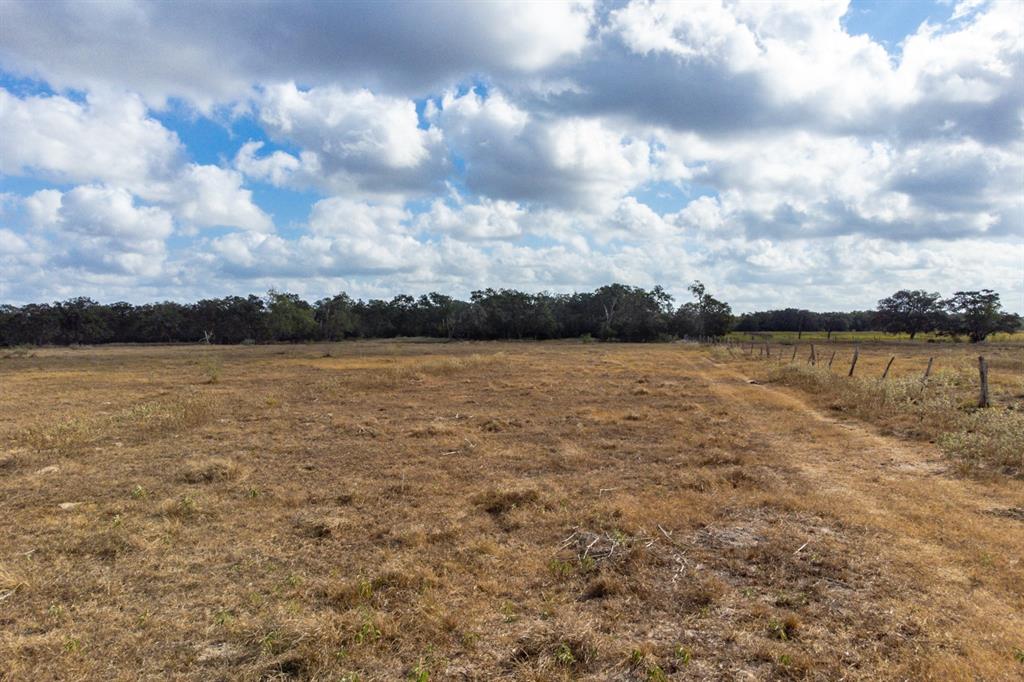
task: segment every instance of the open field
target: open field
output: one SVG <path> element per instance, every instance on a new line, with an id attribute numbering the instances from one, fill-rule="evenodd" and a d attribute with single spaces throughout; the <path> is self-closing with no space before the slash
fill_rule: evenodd
<path id="1" fill-rule="evenodd" d="M 357 342 L 332 345 L 43 349 L 0 359 L 0 679 L 628 680 L 716 679 L 1020 680 L 1024 675 L 1024 482 L 1011 476 L 962 476 L 955 462 L 897 415 L 879 419 L 834 406 L 842 397 L 779 375 L 779 365 L 684 344 L 472 343 Z M 1019 348 L 990 346 L 994 400 L 1005 407 L 1024 408 Z M 936 344 L 900 345 L 892 377 L 918 376 Z M 951 372 L 975 358 L 975 347 L 943 347 L 935 369 Z M 887 349 L 875 348 L 861 356 L 858 373 L 880 376 Z M 952 384 L 955 401 L 969 399 L 971 387 Z"/>

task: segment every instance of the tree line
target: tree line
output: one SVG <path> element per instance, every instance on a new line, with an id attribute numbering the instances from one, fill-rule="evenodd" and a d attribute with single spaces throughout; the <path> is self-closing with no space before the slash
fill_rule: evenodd
<path id="1" fill-rule="evenodd" d="M 873 331 L 908 334 L 912 340 L 920 333 L 934 332 L 955 339 L 966 338 L 972 342 L 981 342 L 996 332 L 1013 332 L 1022 329 L 1021 316 L 1003 311 L 999 294 L 989 288 L 978 291 L 957 291 L 949 299 L 943 299 L 939 293 L 920 290 L 901 290 L 879 301 L 876 310 L 844 312 L 820 312 L 791 308 L 741 314 L 736 321 L 735 330 L 743 332 L 782 331 L 793 332 L 826 332 L 829 337 L 835 332 L 860 331 Z"/>
<path id="2" fill-rule="evenodd" d="M 730 306 L 709 293 L 701 282 L 694 282 L 688 289 L 692 299 L 679 305 L 659 286 L 648 289 L 615 283 L 587 292 L 566 294 L 530 293 L 504 288 L 473 291 L 468 301 L 435 292 L 415 297 L 402 294 L 389 299 L 356 300 L 343 293 L 310 303 L 293 293 L 270 291 L 264 298 L 254 295 L 204 299 L 194 303 L 163 302 L 138 305 L 123 302 L 104 304 L 82 297 L 46 304 L 0 305 L 0 345 L 58 345 L 116 343 L 206 342 L 222 344 L 343 340 L 349 338 L 429 337 L 453 339 L 546 339 L 590 337 L 603 340 L 652 341 L 691 337 L 720 337 L 734 329 L 745 332 L 782 331 L 807 332 L 882 331 L 914 335 L 931 330 L 980 342 L 996 331 L 1015 331 L 1022 325 L 1019 316 L 1002 312 L 998 294 L 990 290 L 958 292 L 948 299 L 922 291 L 901 291 L 879 301 L 878 310 L 822 313 L 791 308 L 733 315 Z"/>
<path id="3" fill-rule="evenodd" d="M 676 307 L 672 297 L 658 285 L 650 290 L 616 283 L 588 292 L 567 294 L 531 293 L 505 288 L 473 291 L 468 301 L 435 292 L 415 297 L 402 294 L 389 299 L 356 300 L 344 293 L 310 303 L 293 293 L 270 291 L 265 298 L 253 295 L 206 299 L 193 303 L 164 302 L 138 305 L 122 302 L 104 305 L 84 296 L 50 304 L 0 305 L 0 345 L 50 345 L 205 341 L 222 344 L 340 340 L 350 338 L 433 337 L 452 339 L 543 339 L 589 337 L 606 340 L 651 341 L 690 336 L 721 336 L 728 332 L 734 320 L 729 305 L 713 297 L 699 281 L 688 287 L 693 299 Z"/>

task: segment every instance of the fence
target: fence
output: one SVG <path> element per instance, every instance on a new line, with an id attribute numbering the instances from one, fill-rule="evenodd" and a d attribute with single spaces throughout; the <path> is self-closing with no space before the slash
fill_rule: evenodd
<path id="1" fill-rule="evenodd" d="M 787 353 L 784 346 L 780 344 L 773 348 L 767 339 L 755 341 L 741 341 L 729 338 L 721 339 L 699 337 L 694 340 L 703 345 L 724 345 L 730 356 L 737 359 L 737 352 L 740 358 L 744 356 L 769 361 L 773 359 L 780 365 L 785 360 L 789 365 L 796 362 L 800 348 L 799 344 L 792 344 L 792 353 Z M 987 359 L 983 356 L 978 356 L 979 389 L 978 408 L 986 408 L 991 406 L 989 386 L 989 367 Z M 803 362 L 813 367 L 817 367 L 820 359 L 815 343 L 809 343 L 809 351 Z M 860 348 L 855 346 L 847 373 L 847 377 L 854 377 L 860 355 Z M 878 381 L 886 381 L 897 356 L 891 354 Z M 926 385 L 932 372 L 935 357 L 929 357 L 926 369 L 921 377 L 922 385 Z M 825 369 L 831 373 L 836 356 L 836 351 L 832 350 Z M 788 359 L 783 356 L 789 354 Z"/>

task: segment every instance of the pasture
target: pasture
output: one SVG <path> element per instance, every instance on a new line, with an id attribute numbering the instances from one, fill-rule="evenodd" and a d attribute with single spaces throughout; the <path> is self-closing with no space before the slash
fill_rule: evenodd
<path id="1" fill-rule="evenodd" d="M 1024 674 L 1024 484 L 1010 464 L 965 466 L 942 434 L 969 411 L 976 346 L 942 344 L 931 394 L 876 392 L 888 348 L 863 351 L 858 388 L 797 362 L 684 344 L 346 342 L 287 346 L 152 346 L 30 350 L 0 357 L 0 679 L 619 680 L 718 679 L 1013 680 Z M 1024 365 L 1019 347 L 991 345 L 994 409 L 1012 417 L 1024 408 Z M 892 386 L 916 380 L 939 344 L 896 344 Z M 838 356 L 832 375 L 846 369 L 852 347 L 839 343 L 822 349 Z"/>

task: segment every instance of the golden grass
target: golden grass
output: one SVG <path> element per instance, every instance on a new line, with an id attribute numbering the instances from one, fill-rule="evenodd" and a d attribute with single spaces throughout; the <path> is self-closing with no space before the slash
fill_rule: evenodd
<path id="1" fill-rule="evenodd" d="M 1019 479 L 953 477 L 929 444 L 901 437 L 913 424 L 893 421 L 882 436 L 833 410 L 827 392 L 810 398 L 775 384 L 748 384 L 744 373 L 766 380 L 766 364 L 721 362 L 683 344 L 361 343 L 216 349 L 218 381 L 211 382 L 194 347 L 47 349 L 0 366 L 0 504 L 6 521 L 0 544 L 0 680 L 70 679 L 549 680 L 590 679 L 1014 679 L 1024 672 L 1015 652 L 1024 645 L 1023 491 Z M 994 387 L 1003 410 L 1014 404 L 1015 384 L 1001 375 Z M 897 407 L 915 396 L 893 385 L 883 404 Z M 896 378 L 921 372 L 917 358 L 897 367 Z M 865 357 L 865 375 L 880 373 L 872 357 Z"/>

